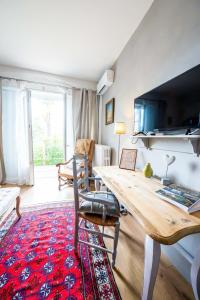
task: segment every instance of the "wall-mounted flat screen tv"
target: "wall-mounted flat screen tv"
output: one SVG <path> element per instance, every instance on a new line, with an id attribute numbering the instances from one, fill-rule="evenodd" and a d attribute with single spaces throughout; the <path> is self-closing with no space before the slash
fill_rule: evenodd
<path id="1" fill-rule="evenodd" d="M 161 132 L 171 132 L 182 129 L 184 130 L 191 129 L 200 128 L 200 65 L 195 67 L 173 79 L 135 99 L 134 104 L 134 133 L 138 133 L 140 132 L 145 133 L 158 131 Z"/>

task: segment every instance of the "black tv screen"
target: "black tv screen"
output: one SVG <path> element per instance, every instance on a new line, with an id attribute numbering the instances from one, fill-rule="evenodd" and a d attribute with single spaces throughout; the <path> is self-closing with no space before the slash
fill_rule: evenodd
<path id="1" fill-rule="evenodd" d="M 142 132 L 146 133 L 158 130 L 161 132 L 183 129 L 200 128 L 200 122 L 199 118 L 200 114 L 200 64 L 192 69 L 167 82 L 147 93 L 135 99 L 134 104 L 134 133 Z"/>

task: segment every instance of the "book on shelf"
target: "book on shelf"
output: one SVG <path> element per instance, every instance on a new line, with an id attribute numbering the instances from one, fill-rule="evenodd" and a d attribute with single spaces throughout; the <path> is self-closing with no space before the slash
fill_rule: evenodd
<path id="1" fill-rule="evenodd" d="M 200 210 L 200 192 L 193 191 L 182 187 L 177 186 L 174 184 L 171 185 L 166 187 L 162 189 L 156 191 L 155 193 L 162 199 L 180 208 L 189 213 L 195 212 Z"/>

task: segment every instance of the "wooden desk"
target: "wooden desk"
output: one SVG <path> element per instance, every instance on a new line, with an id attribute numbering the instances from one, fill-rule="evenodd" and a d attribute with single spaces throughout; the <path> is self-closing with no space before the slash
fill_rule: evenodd
<path id="1" fill-rule="evenodd" d="M 113 192 L 120 202 L 124 204 L 131 213 L 143 227 L 146 233 L 145 250 L 145 259 L 144 280 L 142 300 L 152 299 L 153 291 L 159 264 L 161 249 L 160 244 L 170 245 L 178 241 L 182 238 L 188 235 L 200 232 L 200 212 L 189 215 L 180 209 L 162 200 L 157 196 L 155 195 L 155 191 L 162 187 L 163 187 L 158 180 L 145 178 L 140 171 L 131 171 L 120 169 L 115 166 L 111 166 L 107 167 L 95 167 L 94 170 L 101 178 L 107 187 Z M 196 299 L 200 299 L 200 247 L 197 251 L 192 263 L 191 272 L 191 280 L 194 293 Z"/>

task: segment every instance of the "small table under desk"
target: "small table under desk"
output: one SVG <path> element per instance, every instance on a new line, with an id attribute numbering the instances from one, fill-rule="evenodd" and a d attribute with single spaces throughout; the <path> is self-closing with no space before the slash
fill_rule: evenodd
<path id="1" fill-rule="evenodd" d="M 152 299 L 153 291 L 159 265 L 161 250 L 161 244 L 170 245 L 176 243 L 185 236 L 196 233 L 200 233 L 200 212 L 189 214 L 161 199 L 155 194 L 155 191 L 163 187 L 157 179 L 151 178 L 145 178 L 141 171 L 132 171 L 121 169 L 115 166 L 110 166 L 106 167 L 95 167 L 94 170 L 97 175 L 100 176 L 105 185 L 113 192 L 120 202 L 124 204 L 130 212 L 142 226 L 146 234 L 145 247 L 144 279 L 142 299 L 144 300 L 148 300 Z M 199 300 L 200 298 L 200 247 L 196 250 L 196 255 L 194 256 L 191 268 L 191 281 L 195 298 Z"/>

